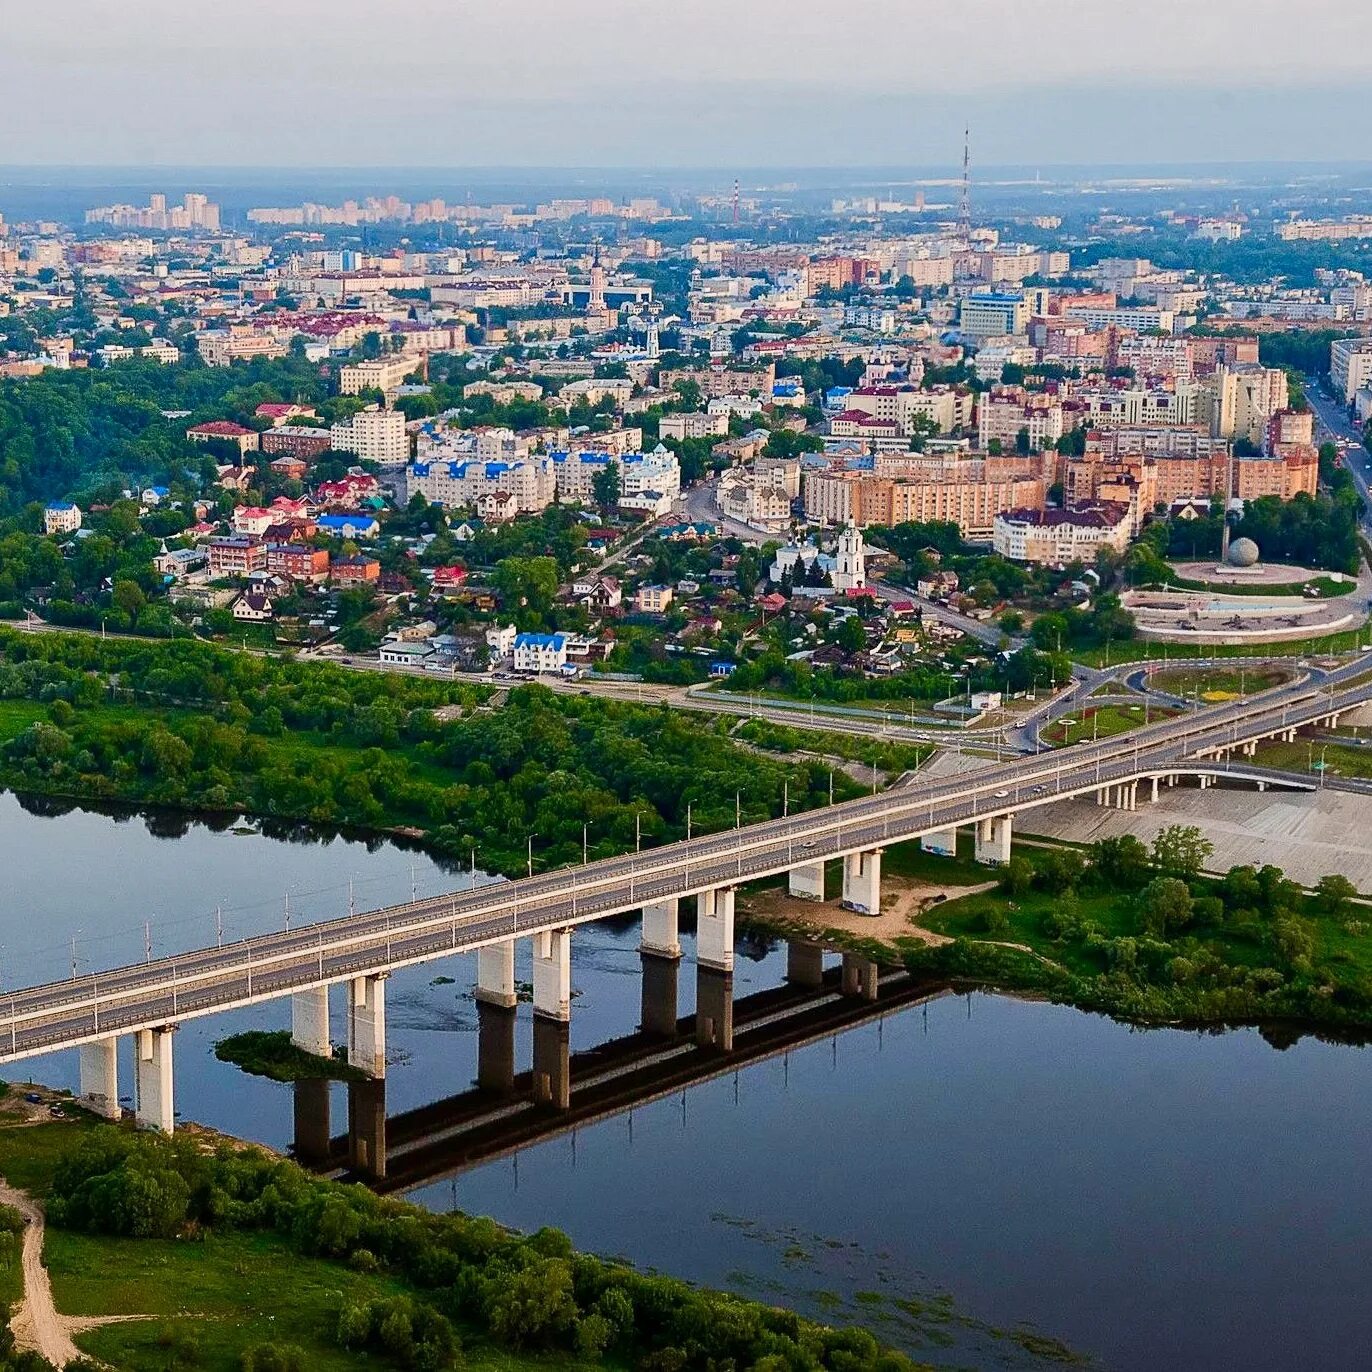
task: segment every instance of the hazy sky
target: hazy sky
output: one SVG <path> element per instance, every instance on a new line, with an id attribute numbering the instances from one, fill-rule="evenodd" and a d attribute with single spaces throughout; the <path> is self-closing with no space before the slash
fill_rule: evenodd
<path id="1" fill-rule="evenodd" d="M 1372 55 L 1357 28 L 1356 0 L 486 0 L 0 0 L 0 164 L 571 165 L 737 166 L 947 163 L 956 159 L 966 121 L 982 163 L 1125 162 L 1372 158 L 1364 114 Z"/>

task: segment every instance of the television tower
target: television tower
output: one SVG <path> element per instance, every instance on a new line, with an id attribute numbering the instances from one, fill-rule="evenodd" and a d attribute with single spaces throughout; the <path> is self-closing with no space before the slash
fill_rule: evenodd
<path id="1" fill-rule="evenodd" d="M 739 223 L 740 215 L 740 186 L 739 181 L 736 177 L 733 185 L 732 202 L 732 221 L 735 226 Z"/>
<path id="2" fill-rule="evenodd" d="M 959 227 L 962 235 L 970 241 L 972 228 L 970 198 L 970 129 L 965 130 L 963 164 L 959 208 Z"/>

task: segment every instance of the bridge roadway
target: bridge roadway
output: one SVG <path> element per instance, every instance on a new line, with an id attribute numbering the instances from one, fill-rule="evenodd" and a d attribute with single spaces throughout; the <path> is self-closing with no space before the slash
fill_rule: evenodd
<path id="1" fill-rule="evenodd" d="M 525 879 L 487 886 L 21 990 L 0 998 L 0 1062 L 7 1062 L 205 1015 L 487 946 L 640 908 L 643 904 L 720 888 L 983 820 L 1007 816 L 1107 786 L 1155 776 L 1241 773 L 1222 758 L 1243 744 L 1327 720 L 1372 700 L 1372 663 L 1360 659 L 1332 672 L 1321 683 L 1300 682 L 1147 727 L 1122 737 L 1037 755 L 926 785 L 918 783 L 882 794 Z"/>

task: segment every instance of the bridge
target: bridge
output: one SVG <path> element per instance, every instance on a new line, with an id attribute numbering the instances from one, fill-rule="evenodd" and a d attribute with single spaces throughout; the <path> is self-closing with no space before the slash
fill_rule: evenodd
<path id="1" fill-rule="evenodd" d="M 881 968 L 857 954 L 844 953 L 842 966 L 824 970 L 819 946 L 798 940 L 789 946 L 786 982 L 733 1001 L 732 1049 L 726 1054 L 700 1045 L 695 1034 L 700 1016 L 713 1017 L 720 1007 L 702 1003 L 695 1014 L 676 1019 L 678 966 L 646 955 L 642 1021 L 638 1031 L 571 1054 L 566 1025 L 539 1019 L 534 1027 L 553 1043 L 536 1045 L 534 1071 L 547 1069 L 568 1083 L 566 1108 L 549 1110 L 535 1104 L 531 1071 L 515 1071 L 514 1017 L 482 1005 L 476 1084 L 454 1095 L 387 1117 L 384 1077 L 348 1083 L 346 1132 L 330 1138 L 331 1091 L 325 1079 L 294 1083 L 294 1153 L 298 1161 L 327 1174 L 365 1181 L 381 1192 L 409 1191 L 612 1117 L 621 1116 L 757 1062 L 776 1057 L 950 993 L 946 986 L 919 981 L 902 967 Z"/>
<path id="2" fill-rule="evenodd" d="M 959 827 L 974 827 L 976 860 L 993 865 L 1009 861 L 1016 816 L 1058 801 L 1093 794 L 1102 805 L 1132 808 L 1186 777 L 1206 788 L 1223 776 L 1267 788 L 1273 774 L 1244 763 L 1265 738 L 1293 739 L 1300 727 L 1330 725 L 1372 699 L 1372 664 L 1360 660 L 1330 672 L 1319 683 L 1304 681 L 1151 725 L 1126 736 L 1025 757 L 953 779 L 921 781 L 869 797 L 522 879 L 486 886 L 14 991 L 0 999 L 0 1064 L 68 1048 L 80 1048 L 80 1095 L 91 1110 L 118 1116 L 117 1039 L 135 1037 L 136 1119 L 142 1127 L 173 1129 L 173 1033 L 182 1021 L 277 998 L 292 997 L 292 1039 L 308 1052 L 330 1054 L 330 987 L 342 985 L 346 1008 L 348 1060 L 376 1079 L 385 1074 L 385 979 L 394 969 L 476 951 L 478 1002 L 512 1013 L 515 1005 L 514 950 L 519 937 L 533 940 L 533 1007 L 536 1020 L 565 1024 L 570 1018 L 570 954 L 573 929 L 579 924 L 642 910 L 642 951 L 671 961 L 681 956 L 677 925 L 681 900 L 696 899 L 699 975 L 732 978 L 735 890 L 744 882 L 786 873 L 793 896 L 824 900 L 826 862 L 842 861 L 842 901 L 852 909 L 874 914 L 880 909 L 881 851 L 890 843 L 919 839 L 930 851 L 953 852 Z M 567 1104 L 552 1075 L 534 1070 L 534 1097 L 556 1107 Z M 698 1026 L 698 1035 L 725 1048 L 726 1014 Z"/>

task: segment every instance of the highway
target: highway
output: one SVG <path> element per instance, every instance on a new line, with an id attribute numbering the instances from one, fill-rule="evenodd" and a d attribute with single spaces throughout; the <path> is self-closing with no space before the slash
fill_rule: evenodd
<path id="1" fill-rule="evenodd" d="M 984 819 L 1017 813 L 1107 785 L 1170 772 L 1243 772 L 1242 761 L 1197 761 L 1199 752 L 1231 750 L 1241 743 L 1328 718 L 1372 699 L 1372 663 L 1360 660 L 1333 671 L 1320 683 L 1305 681 L 1163 722 L 1128 735 L 1013 761 L 945 780 L 922 779 L 883 794 L 571 868 L 424 900 L 13 992 L 0 1000 L 0 1060 L 6 1061 L 277 997 L 305 987 L 345 980 L 639 908 L 645 903 L 726 886 Z"/>

